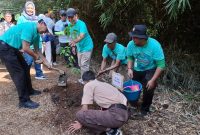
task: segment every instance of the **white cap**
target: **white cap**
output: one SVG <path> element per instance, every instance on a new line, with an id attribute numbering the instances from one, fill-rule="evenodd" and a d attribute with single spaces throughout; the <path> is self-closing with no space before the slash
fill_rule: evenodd
<path id="1" fill-rule="evenodd" d="M 53 34 L 52 30 L 54 25 L 54 23 L 51 19 L 46 17 L 44 14 L 40 14 L 38 17 L 38 21 L 43 20 L 47 27 L 49 33 Z"/>

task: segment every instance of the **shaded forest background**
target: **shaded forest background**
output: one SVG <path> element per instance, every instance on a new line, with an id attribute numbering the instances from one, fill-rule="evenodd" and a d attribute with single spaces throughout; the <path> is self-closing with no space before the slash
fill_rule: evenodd
<path id="1" fill-rule="evenodd" d="M 56 12 L 62 9 L 66 9 L 69 7 L 73 7 L 79 11 L 79 17 L 86 22 L 95 44 L 94 56 L 101 56 L 101 49 L 104 44 L 103 40 L 108 32 L 115 32 L 118 36 L 118 42 L 122 43 L 126 46 L 129 40 L 128 32 L 132 29 L 134 24 L 146 24 L 148 27 L 148 34 L 157 39 L 161 43 L 166 55 L 167 67 L 161 81 L 165 85 L 175 89 L 180 89 L 191 90 L 194 92 L 200 91 L 200 67 L 199 55 L 200 44 L 200 15 L 199 17 L 200 9 L 200 0 L 33 0 L 36 6 L 37 14 L 42 13 L 47 10 L 52 10 Z M 2 0 L 0 3 L 0 11 L 4 12 L 5 10 L 9 10 L 15 13 L 21 13 L 26 0 Z"/>

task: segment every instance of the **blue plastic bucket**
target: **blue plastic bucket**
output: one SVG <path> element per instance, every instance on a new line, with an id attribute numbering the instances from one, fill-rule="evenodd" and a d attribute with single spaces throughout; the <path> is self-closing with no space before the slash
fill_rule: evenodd
<path id="1" fill-rule="evenodd" d="M 142 91 L 142 84 L 139 82 L 133 80 L 129 80 L 129 81 L 124 82 L 123 87 L 126 87 L 126 88 L 124 88 L 123 93 L 129 102 L 130 101 L 137 101 L 139 99 L 141 91 Z M 139 90 L 135 91 L 131 90 L 131 88 L 127 88 L 127 87 L 128 86 L 132 86 L 133 85 L 139 85 Z"/>

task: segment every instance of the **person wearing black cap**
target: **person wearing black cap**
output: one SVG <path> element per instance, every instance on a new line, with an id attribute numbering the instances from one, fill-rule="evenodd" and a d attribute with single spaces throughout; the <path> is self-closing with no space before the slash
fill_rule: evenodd
<path id="1" fill-rule="evenodd" d="M 69 25 L 70 27 L 70 33 L 72 40 L 69 44 L 72 46 L 76 46 L 77 47 L 78 63 L 81 70 L 81 76 L 82 76 L 84 72 L 89 71 L 91 55 L 92 55 L 93 47 L 93 42 L 91 37 L 87 29 L 86 23 L 79 19 L 78 18 L 77 13 L 75 9 L 73 8 L 69 8 L 67 11 L 67 16 L 70 23 Z M 82 78 L 78 80 L 78 81 L 83 84 L 83 82 Z"/>
<path id="2" fill-rule="evenodd" d="M 58 32 L 63 32 L 65 28 L 66 26 L 67 28 L 69 21 L 68 23 L 67 18 L 66 11 L 64 10 L 60 10 L 59 15 L 60 13 L 60 20 L 58 20 L 55 24 L 54 31 L 56 35 L 58 35 L 58 39 L 60 46 L 65 47 L 67 44 L 67 36 L 63 34 L 56 34 Z M 58 65 L 55 63 L 53 63 L 53 65 Z"/>
<path id="3" fill-rule="evenodd" d="M 126 53 L 126 48 L 122 45 L 118 43 L 117 42 L 117 35 L 114 33 L 109 33 L 109 35 L 108 33 L 105 40 L 103 41 L 106 42 L 106 43 L 103 48 L 102 55 L 103 59 L 101 65 L 100 71 L 98 72 L 98 76 L 99 75 L 105 72 L 112 70 L 117 70 L 118 67 L 119 69 L 120 64 L 127 64 Z M 105 69 L 108 57 L 112 58 L 112 61 L 111 66 Z M 112 72 L 110 72 L 110 78 L 112 74 Z"/>
<path id="4" fill-rule="evenodd" d="M 127 46 L 128 68 L 128 76 L 134 80 L 141 82 L 143 85 L 143 101 L 141 107 L 141 114 L 142 116 L 147 115 L 147 114 L 150 110 L 150 105 L 152 104 L 153 94 L 154 96 L 154 91 L 157 85 L 157 80 L 160 76 L 165 67 L 165 59 L 164 55 L 163 50 L 160 44 L 157 40 L 150 37 L 148 37 L 147 33 L 146 35 L 147 29 L 146 25 L 135 25 L 132 31 L 128 34 L 132 37 L 132 41 L 129 42 Z M 134 102 L 131 103 L 134 104 Z"/>
<path id="5" fill-rule="evenodd" d="M 19 107 L 34 109 L 38 107 L 39 105 L 38 103 L 34 102 L 30 99 L 30 95 L 37 95 L 38 91 L 33 90 L 32 87 L 31 79 L 28 65 L 25 61 L 22 55 L 22 51 L 25 52 L 33 57 L 36 63 L 40 64 L 42 63 L 48 67 L 49 68 L 51 68 L 51 66 L 47 61 L 39 50 L 40 34 L 45 33 L 47 30 L 47 26 L 44 20 L 39 20 L 38 23 L 34 22 L 28 22 L 16 25 L 7 30 L 1 37 L 0 35 L 0 59 L 4 62 L 7 69 L 17 89 L 19 97 Z M 30 49 L 30 44 L 33 44 L 34 50 Z"/>
<path id="6" fill-rule="evenodd" d="M 67 19 L 67 15 L 65 10 L 61 10 L 60 13 L 60 18 L 61 18 L 57 23 L 56 21 L 55 28 L 55 34 L 58 35 L 60 46 L 63 47 L 69 46 L 70 39 L 69 35 L 66 34 L 68 33 L 64 33 L 64 30 L 68 28 L 69 21 Z M 64 57 L 66 61 L 68 66 L 70 66 L 70 64 L 74 64 L 73 65 L 74 67 L 78 67 L 78 60 L 76 52 L 75 47 L 70 47 L 70 51 L 69 54 L 70 52 L 69 56 L 64 56 Z M 74 60 L 72 63 L 69 62 L 71 62 L 70 60 L 72 56 Z"/>

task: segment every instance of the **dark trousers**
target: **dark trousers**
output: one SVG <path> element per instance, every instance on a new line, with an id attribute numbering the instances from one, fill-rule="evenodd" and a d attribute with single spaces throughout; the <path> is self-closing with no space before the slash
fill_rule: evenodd
<path id="1" fill-rule="evenodd" d="M 64 58 L 66 61 L 68 65 L 73 64 L 70 66 L 79 67 L 78 64 L 78 60 L 77 53 L 75 54 L 73 53 L 72 48 L 70 45 L 70 51 L 69 56 L 64 56 Z M 68 43 L 60 43 L 60 46 L 63 47 L 69 46 Z M 73 62 L 72 59 L 70 57 L 73 57 Z"/>
<path id="2" fill-rule="evenodd" d="M 127 109 L 118 108 L 117 106 L 113 106 L 104 111 L 100 110 L 81 110 L 77 112 L 76 117 L 79 122 L 85 127 L 89 129 L 93 132 L 96 133 L 100 133 L 104 132 L 109 128 L 118 128 L 122 126 L 128 119 L 128 113 Z"/>
<path id="3" fill-rule="evenodd" d="M 29 95 L 33 89 L 32 90 L 32 85 L 30 75 L 30 68 L 25 61 L 20 51 L 12 47 L 1 41 L 0 42 L 0 58 L 3 62 L 4 61 L 6 67 L 17 89 L 17 90 L 19 97 L 20 102 L 24 102 L 31 99 L 30 98 Z"/>
<path id="4" fill-rule="evenodd" d="M 141 107 L 141 111 L 145 111 L 148 112 L 151 104 L 152 104 L 153 97 L 154 95 L 154 91 L 157 85 L 153 88 L 149 90 L 147 90 L 146 86 L 148 82 L 153 76 L 155 72 L 155 69 L 150 69 L 152 70 L 142 71 L 133 71 L 133 80 L 135 80 L 139 82 L 143 85 L 143 101 Z"/>
<path id="5" fill-rule="evenodd" d="M 51 41 L 51 48 L 52 58 L 52 62 L 56 62 L 56 44 L 55 46 L 54 41 Z"/>

